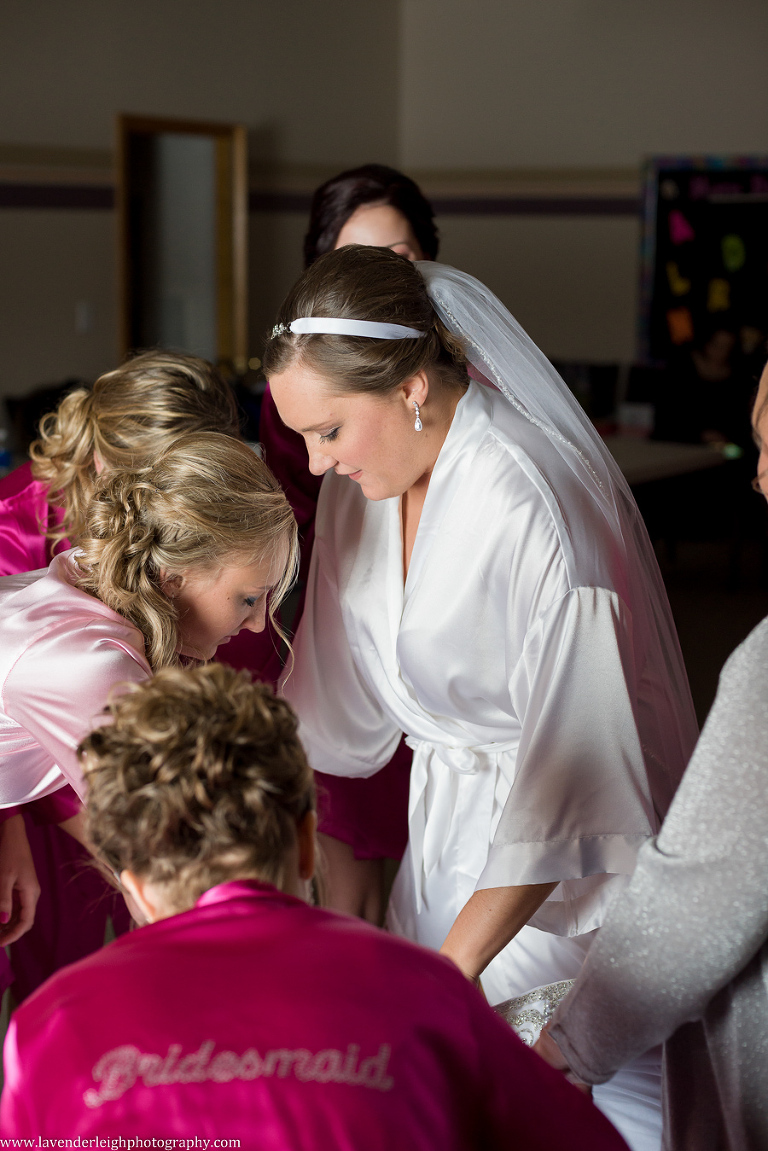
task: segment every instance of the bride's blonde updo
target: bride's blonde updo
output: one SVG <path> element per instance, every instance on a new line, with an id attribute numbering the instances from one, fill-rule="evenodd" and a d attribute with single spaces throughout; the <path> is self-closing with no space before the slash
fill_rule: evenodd
<path id="1" fill-rule="evenodd" d="M 320 256 L 305 272 L 285 299 L 277 318 L 276 332 L 267 343 L 263 363 L 266 377 L 279 374 L 298 362 L 318 373 L 337 391 L 385 396 L 421 370 L 429 371 L 434 380 L 447 386 L 467 386 L 468 378 L 464 349 L 460 340 L 448 331 L 433 309 L 423 278 L 414 264 L 386 248 L 350 245 Z M 399 324 L 426 332 L 425 337 L 388 340 L 332 334 L 295 334 L 286 329 L 292 320 L 311 316 L 341 318 Z"/>
<path id="2" fill-rule="evenodd" d="M 161 580 L 193 569 L 215 572 L 219 567 L 285 560 L 285 569 L 269 599 L 268 612 L 277 633 L 283 636 L 274 614 L 293 582 L 298 560 L 297 527 L 290 505 L 270 470 L 243 441 L 210 431 L 177 437 L 161 458 L 140 472 L 114 472 L 98 480 L 87 508 L 75 558 L 81 573 L 75 584 L 135 624 L 145 636 L 147 659 L 154 670 L 177 663 L 178 629 L 174 603 L 161 589 Z"/>
<path id="3" fill-rule="evenodd" d="M 49 487 L 48 501 L 64 509 L 63 522 L 48 535 L 55 542 L 68 538 L 74 542 L 82 531 L 85 509 L 97 476 L 93 455 L 97 452 L 106 470 L 138 470 L 156 460 L 176 437 L 186 432 L 213 431 L 239 436 L 239 416 L 232 389 L 211 364 L 195 356 L 153 350 L 136 356 L 120 367 L 99 377 L 91 389 L 80 387 L 64 396 L 57 410 L 47 415 L 40 421 L 39 436 L 30 447 L 33 475 Z"/>

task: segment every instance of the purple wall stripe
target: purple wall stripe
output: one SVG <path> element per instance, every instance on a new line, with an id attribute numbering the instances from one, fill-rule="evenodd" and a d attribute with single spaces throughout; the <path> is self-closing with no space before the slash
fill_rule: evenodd
<path id="1" fill-rule="evenodd" d="M 438 196 L 431 200 L 437 215 L 486 216 L 526 215 L 531 216 L 635 216 L 640 214 L 641 202 L 640 197 L 628 196 L 601 197 L 597 196 Z M 111 185 L 25 184 L 8 182 L 0 184 L 0 208 L 106 210 L 114 209 L 114 189 Z M 249 196 L 250 211 L 309 213 L 311 193 L 293 192 L 252 191 Z"/>
<path id="2" fill-rule="evenodd" d="M 109 185 L 30 184 L 12 183 L 0 183 L 0 208 L 83 209 L 89 210 L 114 208 L 114 188 Z"/>

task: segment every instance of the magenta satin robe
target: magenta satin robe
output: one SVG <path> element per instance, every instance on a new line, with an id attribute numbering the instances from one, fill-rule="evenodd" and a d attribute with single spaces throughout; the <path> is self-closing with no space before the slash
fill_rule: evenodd
<path id="1" fill-rule="evenodd" d="M 318 910 L 257 881 L 236 881 L 209 889 L 192 910 L 137 930 L 56 975 L 15 1012 L 5 1045 L 5 1086 L 0 1107 L 0 1130 L 5 1137 L 144 1137 L 237 1138 L 252 1151 L 475 1151 L 552 1151 L 619 1151 L 626 1145 L 590 1101 L 526 1048 L 449 962 L 350 918 Z"/>

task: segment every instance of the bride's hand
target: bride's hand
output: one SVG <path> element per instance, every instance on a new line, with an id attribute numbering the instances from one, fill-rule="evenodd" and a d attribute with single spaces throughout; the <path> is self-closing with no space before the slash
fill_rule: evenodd
<path id="1" fill-rule="evenodd" d="M 16 942 L 33 925 L 36 906 L 40 893 L 40 889 L 22 815 L 18 814 L 0 823 L 0 947 Z"/>

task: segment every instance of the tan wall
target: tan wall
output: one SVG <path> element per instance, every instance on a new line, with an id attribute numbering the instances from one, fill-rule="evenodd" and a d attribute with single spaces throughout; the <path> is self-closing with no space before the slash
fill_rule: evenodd
<path id="1" fill-rule="evenodd" d="M 261 356 L 265 335 L 274 322 L 278 307 L 303 268 L 302 245 L 307 221 L 303 214 L 294 212 L 257 212 L 250 215 L 250 326 L 251 352 Z"/>
<path id="2" fill-rule="evenodd" d="M 409 171 L 545 168 L 554 192 L 570 178 L 564 169 L 610 168 L 631 185 L 643 154 L 657 152 L 768 152 L 768 5 L 762 0 L 396 0 L 71 0 L 5 0 L 0 7 L 0 151 L 9 144 L 109 150 L 116 111 L 243 121 L 251 128 L 251 154 L 265 162 L 333 169 L 373 159 L 402 164 Z M 551 356 L 601 361 L 630 360 L 635 352 L 638 226 L 634 218 L 445 216 L 441 220 L 444 258 L 487 280 Z M 0 394 L 20 394 L 42 383 L 74 375 L 91 376 L 113 365 L 116 357 L 113 219 L 109 211 L 0 210 Z M 261 213 L 251 216 L 251 334 L 255 354 L 277 306 L 299 269 L 304 217 L 297 213 Z M 75 314 L 79 301 L 92 306 L 93 330 L 77 334 Z"/>
<path id="3" fill-rule="evenodd" d="M 0 43 L 4 48 L 0 79 L 0 154 L 18 144 L 53 149 L 111 149 L 117 111 L 241 122 L 249 126 L 251 156 L 255 161 L 346 166 L 374 159 L 397 161 L 397 0 L 329 0 L 67 0 L 5 0 L 0 7 Z M 117 353 L 113 214 L 108 211 L 0 210 L 0 395 L 23 394 L 39 384 L 72 376 L 92 376 L 114 365 Z M 284 224 L 278 218 L 265 227 L 254 223 L 254 329 L 260 332 L 298 266 L 294 240 L 298 219 L 290 222 L 291 239 L 283 241 Z M 93 330 L 77 335 L 74 322 L 78 302 L 87 302 L 93 311 Z"/>
<path id="4" fill-rule="evenodd" d="M 636 170 L 647 154 L 768 154 L 768 4 L 761 0 L 482 0 L 402 0 L 401 163 L 412 169 L 600 168 Z M 629 361 L 635 356 L 639 231 L 633 219 L 556 217 L 471 219 L 455 217 L 441 221 L 444 237 L 443 258 L 467 268 L 491 284 L 549 355 L 562 358 Z"/>
<path id="5" fill-rule="evenodd" d="M 117 363 L 117 325 L 114 221 L 112 212 L 1 210 L 0 215 L 0 248 L 3 272 L 0 276 L 0 395 L 21 395 L 40 385 L 72 377 L 91 379 Z M 92 309 L 92 330 L 81 334 L 76 331 L 76 306 L 85 301 Z"/>
<path id="6" fill-rule="evenodd" d="M 630 362 L 634 355 L 637 306 L 636 254 L 639 246 L 640 222 L 631 218 L 606 219 L 586 217 L 445 217 L 440 221 L 442 240 L 440 258 L 477 276 L 502 298 L 533 339 L 551 358 L 592 362 Z"/>
<path id="7" fill-rule="evenodd" d="M 397 0 L 198 0 L 5 0 L 0 8 L 0 42 L 4 47 L 0 77 L 0 142 L 100 147 L 111 146 L 113 116 L 116 111 L 244 122 L 259 135 L 255 142 L 275 156 L 288 161 L 342 164 L 362 162 L 373 153 L 393 161 L 397 148 L 397 123 L 393 113 L 397 89 Z"/>
<path id="8" fill-rule="evenodd" d="M 762 0 L 461 0 L 402 0 L 401 161 L 414 167 L 502 167 L 635 166 L 646 154 L 768 151 L 768 5 Z"/>

